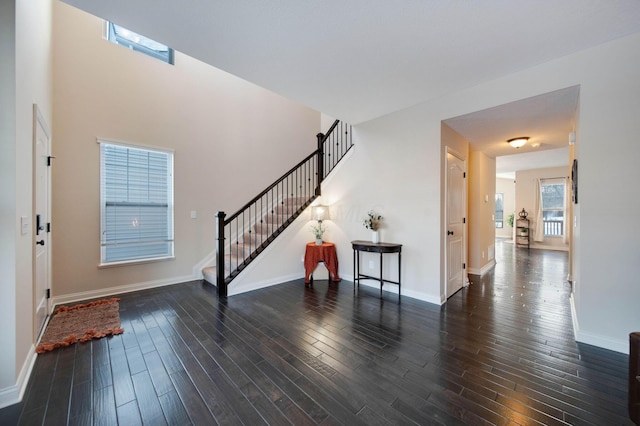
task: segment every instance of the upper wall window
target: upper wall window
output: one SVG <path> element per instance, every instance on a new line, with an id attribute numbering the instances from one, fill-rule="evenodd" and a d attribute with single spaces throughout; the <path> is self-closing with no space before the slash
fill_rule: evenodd
<path id="1" fill-rule="evenodd" d="M 107 39 L 112 42 L 124 46 L 128 48 L 145 54 L 170 64 L 174 64 L 174 51 L 169 47 L 108 21 L 106 22 L 107 32 Z"/>
<path id="2" fill-rule="evenodd" d="M 163 150 L 151 149 L 98 140 L 100 144 L 101 234 L 101 264 L 106 265 L 172 258 L 174 254 L 173 219 L 173 153 Z"/>

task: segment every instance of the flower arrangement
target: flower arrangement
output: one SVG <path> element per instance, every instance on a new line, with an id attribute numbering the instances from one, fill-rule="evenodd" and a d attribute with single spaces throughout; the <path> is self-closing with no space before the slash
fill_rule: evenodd
<path id="1" fill-rule="evenodd" d="M 324 232 L 328 229 L 323 225 L 321 221 L 320 221 L 315 225 L 311 225 L 311 230 L 314 235 L 316 239 L 321 240 Z"/>
<path id="2" fill-rule="evenodd" d="M 373 231 L 377 231 L 380 227 L 380 223 L 383 219 L 383 217 L 372 210 L 371 210 L 367 213 L 367 217 L 364 219 L 363 224 L 365 228 Z"/>

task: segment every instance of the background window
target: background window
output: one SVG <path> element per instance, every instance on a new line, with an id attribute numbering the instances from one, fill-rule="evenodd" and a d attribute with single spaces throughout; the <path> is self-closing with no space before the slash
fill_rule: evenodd
<path id="1" fill-rule="evenodd" d="M 503 228 L 504 224 L 504 205 L 503 207 L 504 201 L 504 193 L 495 193 L 495 228 Z"/>
<path id="2" fill-rule="evenodd" d="M 101 264 L 108 264 L 167 258 L 173 256 L 173 154 L 165 151 L 146 149 L 100 141 L 101 165 Z"/>
<path id="3" fill-rule="evenodd" d="M 107 22 L 107 39 L 112 42 L 124 46 L 128 48 L 158 59 L 170 64 L 174 64 L 174 50 L 153 40 L 148 38 L 108 21 Z"/>
<path id="4" fill-rule="evenodd" d="M 544 234 L 546 236 L 564 236 L 565 198 L 565 183 L 560 180 L 546 180 L 541 183 L 541 194 Z"/>

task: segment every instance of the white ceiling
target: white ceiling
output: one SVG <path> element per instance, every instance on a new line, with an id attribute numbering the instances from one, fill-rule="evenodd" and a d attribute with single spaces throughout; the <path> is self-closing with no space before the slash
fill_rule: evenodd
<path id="1" fill-rule="evenodd" d="M 405 0 L 394 2 L 387 0 L 235 0 L 231 1 L 209 0 L 63 0 L 68 3 L 170 46 L 193 57 L 327 114 L 357 124 L 465 88 L 630 34 L 640 32 L 640 0 Z M 498 147 L 506 139 L 526 133 L 547 148 L 567 141 L 568 113 L 575 110 L 576 90 L 502 107 L 450 120 L 451 125 L 470 139 L 474 149 L 485 145 L 488 156 L 504 155 Z"/>
<path id="2" fill-rule="evenodd" d="M 471 150 L 481 151 L 487 155 L 496 158 L 496 170 L 498 174 L 529 169 L 563 166 L 569 163 L 569 144 L 570 134 L 575 128 L 575 119 L 579 94 L 579 85 L 492 108 L 443 121 L 449 126 L 468 140 Z M 520 136 L 529 137 L 527 144 L 517 149 L 511 147 L 506 140 Z"/>

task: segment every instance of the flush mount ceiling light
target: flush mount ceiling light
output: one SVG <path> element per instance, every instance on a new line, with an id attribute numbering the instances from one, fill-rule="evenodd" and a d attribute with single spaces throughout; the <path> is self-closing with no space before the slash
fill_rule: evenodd
<path id="1" fill-rule="evenodd" d="M 530 137 L 519 137 L 517 138 L 509 139 L 507 142 L 514 148 L 519 148 L 525 145 Z"/>

